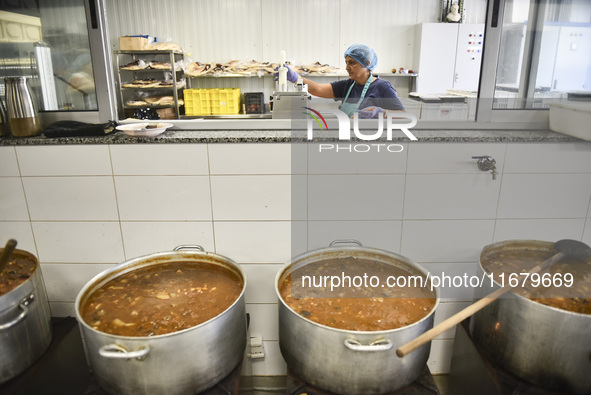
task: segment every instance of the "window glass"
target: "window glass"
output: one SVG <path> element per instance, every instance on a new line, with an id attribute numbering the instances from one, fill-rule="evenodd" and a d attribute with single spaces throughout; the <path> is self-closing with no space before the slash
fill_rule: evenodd
<path id="1" fill-rule="evenodd" d="M 493 104 L 494 109 L 539 109 L 548 108 L 548 104 L 553 101 L 589 95 L 591 91 L 591 2 L 587 0 L 541 0 L 535 3 L 528 0 L 513 0 L 505 3 L 500 49 Z"/>
<path id="2" fill-rule="evenodd" d="M 91 60 L 84 0 L 44 0 L 15 2 L 15 7 L 3 1 L 0 10 L 0 22 L 5 33 L 0 39 L 0 95 L 5 101 L 4 81 L 5 77 L 23 76 L 27 77 L 29 86 L 37 102 L 39 111 L 98 111 L 93 68 Z"/>

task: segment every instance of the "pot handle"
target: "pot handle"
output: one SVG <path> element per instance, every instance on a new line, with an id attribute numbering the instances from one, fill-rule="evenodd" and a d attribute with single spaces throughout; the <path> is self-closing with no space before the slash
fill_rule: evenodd
<path id="1" fill-rule="evenodd" d="M 0 330 L 8 329 L 14 326 L 20 322 L 25 318 L 29 311 L 28 305 L 33 302 L 34 298 L 34 294 L 32 294 L 20 301 L 18 306 L 22 311 L 17 317 L 10 321 L 4 324 L 0 324 Z"/>
<path id="2" fill-rule="evenodd" d="M 173 249 L 173 251 L 177 251 L 185 249 L 195 249 L 199 250 L 203 252 L 205 251 L 203 247 L 199 245 L 179 245 Z"/>
<path id="3" fill-rule="evenodd" d="M 144 360 L 148 355 L 150 351 L 149 347 L 142 348 L 136 351 L 129 351 L 124 347 L 120 345 L 116 344 L 109 344 L 101 347 L 98 351 L 101 356 L 105 358 L 122 359 L 131 359 L 135 358 L 139 360 Z"/>
<path id="4" fill-rule="evenodd" d="M 363 246 L 361 242 L 357 240 L 353 239 L 338 239 L 340 240 L 335 240 L 330 243 L 329 246 L 330 247 L 331 247 L 337 244 L 355 244 L 361 247 Z"/>
<path id="5" fill-rule="evenodd" d="M 349 339 L 345 339 L 344 344 L 348 349 L 355 351 L 367 352 L 380 351 L 386 351 L 392 349 L 393 345 L 391 341 L 387 339 L 379 339 L 375 340 L 368 345 L 362 345 L 358 340 L 347 338 Z"/>

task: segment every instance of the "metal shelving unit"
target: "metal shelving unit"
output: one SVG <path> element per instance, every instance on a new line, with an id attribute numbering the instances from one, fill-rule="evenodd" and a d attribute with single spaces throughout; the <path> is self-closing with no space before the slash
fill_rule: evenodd
<path id="1" fill-rule="evenodd" d="M 179 51 L 148 50 L 136 51 L 127 50 L 123 51 L 115 51 L 117 74 L 117 86 L 119 93 L 120 104 L 119 109 L 122 114 L 125 114 L 126 110 L 134 110 L 142 108 L 160 109 L 165 108 L 174 108 L 176 119 L 180 119 L 179 93 L 185 86 L 179 87 L 178 83 L 185 80 L 183 68 L 175 69 L 175 62 L 184 59 L 184 53 Z M 136 92 L 138 91 L 150 91 L 163 93 L 172 91 L 172 95 L 174 99 L 174 103 L 170 105 L 154 105 L 150 104 L 138 106 L 126 106 L 125 92 Z M 122 87 L 122 74 L 132 76 L 128 79 L 140 79 L 141 74 L 146 76 L 166 72 L 171 72 L 173 82 L 172 86 L 152 87 Z M 152 68 L 137 70 L 122 69 L 121 67 L 139 59 L 146 60 L 147 55 L 148 56 L 157 58 L 149 60 L 169 61 L 171 65 L 170 69 Z M 128 57 L 129 61 L 125 62 L 120 61 L 122 57 Z"/>

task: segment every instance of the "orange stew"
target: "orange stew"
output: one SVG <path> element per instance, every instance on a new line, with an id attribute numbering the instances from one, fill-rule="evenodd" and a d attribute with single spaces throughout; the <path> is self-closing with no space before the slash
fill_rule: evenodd
<path id="1" fill-rule="evenodd" d="M 393 329 L 409 325 L 420 320 L 431 312 L 436 302 L 435 294 L 425 287 L 413 283 L 412 276 L 426 277 L 420 272 L 410 273 L 405 269 L 376 261 L 351 257 L 344 257 L 310 263 L 288 274 L 278 285 L 280 295 L 289 307 L 299 314 L 315 322 L 335 328 L 360 331 L 376 331 Z M 336 276 L 345 280 L 342 286 L 330 290 L 330 282 L 322 283 L 325 276 Z M 388 276 L 403 277 L 408 280 L 406 286 L 387 286 Z M 316 286 L 306 276 L 315 276 Z M 352 279 L 351 283 L 347 281 L 347 276 Z"/>
<path id="2" fill-rule="evenodd" d="M 552 249 L 507 249 L 501 249 L 487 253 L 481 258 L 481 264 L 487 273 L 493 273 L 497 281 L 501 283 L 504 277 L 504 285 L 508 284 L 508 279 L 511 274 L 513 279 L 519 279 L 519 286 L 525 282 L 525 287 L 516 288 L 513 292 L 542 304 L 577 313 L 591 314 L 591 259 L 581 260 L 570 258 L 565 258 L 551 266 L 548 270 L 540 272 L 540 276 L 546 273 L 546 282 L 539 281 L 540 277 L 534 276 L 531 280 L 518 273 L 526 273 L 557 253 Z M 570 282 L 564 281 L 565 278 L 573 280 Z"/>
<path id="3" fill-rule="evenodd" d="M 11 259 L 0 275 L 0 296 L 8 293 L 29 279 L 33 274 L 37 266 L 37 262 L 29 257 L 24 256 L 20 256 L 14 253 Z"/>
<path id="4" fill-rule="evenodd" d="M 103 285 L 87 299 L 81 309 L 81 315 L 85 322 L 96 330 L 116 335 L 127 336 L 148 336 L 165 334 L 189 328 L 202 323 L 222 313 L 239 297 L 243 287 L 243 281 L 235 273 L 224 267 L 204 262 L 169 262 L 141 268 L 119 276 Z"/>

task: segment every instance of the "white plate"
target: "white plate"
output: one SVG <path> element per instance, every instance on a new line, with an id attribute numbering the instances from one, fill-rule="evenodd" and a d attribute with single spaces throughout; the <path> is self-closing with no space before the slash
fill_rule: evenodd
<path id="1" fill-rule="evenodd" d="M 172 127 L 174 125 L 169 123 L 153 122 L 148 122 L 144 123 L 139 123 L 120 125 L 115 128 L 118 130 L 120 130 L 130 136 L 143 137 L 151 137 L 156 136 L 164 132 L 168 128 Z M 158 126 L 155 128 L 145 128 L 151 124 L 155 124 Z"/>

